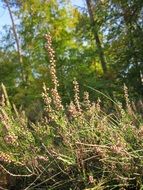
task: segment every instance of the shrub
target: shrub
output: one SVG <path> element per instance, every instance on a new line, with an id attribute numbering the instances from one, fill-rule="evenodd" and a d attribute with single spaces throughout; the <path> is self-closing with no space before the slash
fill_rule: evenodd
<path id="1" fill-rule="evenodd" d="M 115 112 L 107 114 L 101 106 L 99 98 L 96 102 L 90 102 L 88 92 L 85 92 L 81 102 L 79 94 L 79 86 L 75 78 L 73 82 L 74 97 L 69 105 L 63 106 L 58 90 L 59 83 L 56 74 L 55 55 L 52 46 L 51 36 L 48 34 L 46 37 L 47 43 L 46 48 L 48 51 L 51 64 L 50 70 L 53 87 L 49 90 L 44 84 L 42 96 L 44 105 L 44 110 L 41 119 L 36 123 L 29 123 L 23 111 L 17 111 L 14 105 L 10 104 L 4 85 L 2 85 L 2 92 L 0 110 L 0 169 L 5 179 L 1 185 L 11 187 L 10 180 L 15 185 L 15 189 L 35 189 L 38 187 L 42 187 L 46 189 L 56 189 L 60 190 L 75 189 L 97 189 L 141 189 L 143 181 L 143 122 L 140 116 L 134 112 L 128 97 L 127 88 L 124 87 L 125 91 L 126 109 L 123 109 L 121 103 L 114 102 Z"/>

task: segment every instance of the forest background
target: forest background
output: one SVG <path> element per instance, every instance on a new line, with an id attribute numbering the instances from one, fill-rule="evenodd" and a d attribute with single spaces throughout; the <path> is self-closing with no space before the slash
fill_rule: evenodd
<path id="1" fill-rule="evenodd" d="M 29 114 L 35 110 L 39 109 L 43 82 L 50 87 L 49 70 L 49 60 L 44 47 L 45 43 L 44 36 L 47 32 L 51 33 L 53 40 L 53 45 L 56 53 L 57 65 L 57 72 L 60 83 L 60 87 L 59 91 L 63 98 L 64 103 L 70 102 L 72 94 L 72 79 L 76 77 L 82 89 L 90 91 L 91 99 L 96 99 L 101 96 L 90 88 L 94 88 L 105 93 L 114 99 L 122 100 L 123 94 L 123 84 L 125 83 L 128 87 L 130 92 L 130 96 L 135 99 L 140 99 L 143 93 L 143 30 L 143 4 L 142 0 L 123 1 L 121 0 L 108 0 L 85 1 L 81 5 L 79 1 L 75 3 L 68 0 L 58 1 L 54 0 L 48 1 L 31 0 L 25 1 L 19 1 L 12 0 L 10 1 L 1 1 L 1 5 L 13 18 L 13 24 L 4 26 L 0 38 L 0 82 L 4 84 L 7 88 L 10 98 L 17 106 L 21 106 L 25 108 Z M 108 105 L 109 108 L 113 106 Z"/>

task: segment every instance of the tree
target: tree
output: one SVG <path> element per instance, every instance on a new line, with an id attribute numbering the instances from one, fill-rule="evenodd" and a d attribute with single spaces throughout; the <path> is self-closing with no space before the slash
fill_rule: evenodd
<path id="1" fill-rule="evenodd" d="M 104 53 L 101 43 L 98 33 L 97 29 L 97 25 L 96 21 L 94 17 L 94 9 L 92 0 L 86 0 L 86 2 L 89 14 L 91 26 L 92 31 L 94 36 L 95 42 L 95 43 L 97 46 L 99 56 L 102 67 L 104 74 L 107 72 L 107 64 L 106 62 Z"/>
<path id="2" fill-rule="evenodd" d="M 20 65 L 21 69 L 21 79 L 23 83 L 25 81 L 24 74 L 23 65 L 23 61 L 21 51 L 20 44 L 18 36 L 16 29 L 16 27 L 14 21 L 13 15 L 11 10 L 9 0 L 4 0 L 5 3 L 7 8 L 8 8 L 9 15 L 12 23 L 12 28 L 15 40 L 15 42 L 17 49 L 19 60 Z"/>
<path id="3" fill-rule="evenodd" d="M 115 35 L 112 35 L 112 39 L 116 37 L 116 42 L 115 39 L 111 45 L 111 49 L 109 50 L 115 52 L 115 59 L 112 61 L 117 63 L 117 70 L 120 70 L 120 78 L 126 83 L 130 86 L 132 86 L 131 89 L 136 89 L 137 92 L 141 94 L 143 93 L 143 86 L 141 76 L 142 67 L 143 63 L 142 55 L 143 51 L 142 50 L 143 44 L 141 40 L 143 32 L 140 22 L 142 20 L 141 16 L 141 12 L 143 7 L 143 2 L 141 1 L 128 1 L 112 0 L 112 9 L 116 12 L 112 15 L 110 10 L 110 14 L 113 21 L 114 18 L 114 22 L 118 23 L 114 31 L 116 30 L 116 31 Z M 114 14 L 117 14 L 115 18 Z M 112 31 L 113 31 L 113 27 L 111 26 L 112 27 Z M 117 45 L 118 42 L 118 47 Z M 110 9 L 111 10 L 111 6 Z"/>

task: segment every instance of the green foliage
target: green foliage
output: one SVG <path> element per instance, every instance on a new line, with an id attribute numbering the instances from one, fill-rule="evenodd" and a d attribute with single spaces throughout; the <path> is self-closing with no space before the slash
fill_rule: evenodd
<path id="1" fill-rule="evenodd" d="M 38 97 L 40 98 L 41 87 L 44 81 L 50 87 L 49 72 L 49 60 L 45 52 L 43 36 L 49 31 L 53 37 L 53 44 L 56 51 L 57 63 L 57 72 L 59 80 L 61 84 L 60 92 L 64 99 L 65 104 L 71 100 L 71 85 L 73 77 L 76 77 L 81 85 L 81 89 L 85 88 L 82 85 L 96 88 L 103 91 L 111 96 L 120 97 L 121 91 L 121 86 L 126 83 L 134 98 L 138 99 L 138 95 L 142 97 L 142 91 L 143 87 L 142 80 L 142 51 L 143 47 L 142 40 L 142 1 L 129 1 L 125 2 L 119 1 L 91 1 L 92 5 L 94 21 L 95 22 L 93 27 L 97 32 L 107 64 L 107 72 L 105 75 L 101 66 L 99 54 L 99 49 L 94 40 L 94 36 L 91 27 L 89 15 L 87 13 L 86 6 L 81 9 L 73 7 L 70 1 L 58 1 L 54 0 L 50 2 L 37 0 L 23 1 L 13 1 L 9 1 L 15 20 L 18 20 L 18 25 L 15 24 L 20 41 L 20 46 L 23 62 L 22 64 L 25 81 L 22 81 L 21 76 L 21 72 L 18 54 L 15 52 L 15 40 L 11 28 L 5 27 L 5 31 L 1 43 L 1 53 L 0 66 L 1 70 L 0 81 L 4 83 L 8 88 L 8 92 L 13 102 L 18 106 L 22 104 L 27 110 L 30 110 L 29 105 Z M 96 99 L 93 93 L 91 91 L 91 98 Z"/>

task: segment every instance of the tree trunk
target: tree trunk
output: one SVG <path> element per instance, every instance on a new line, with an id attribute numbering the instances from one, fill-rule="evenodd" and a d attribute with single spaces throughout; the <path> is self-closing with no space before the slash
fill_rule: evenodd
<path id="1" fill-rule="evenodd" d="M 104 52 L 102 47 L 101 42 L 99 37 L 98 32 L 96 28 L 96 23 L 94 19 L 93 12 L 92 0 L 86 0 L 86 2 L 87 6 L 90 19 L 91 28 L 94 36 L 95 42 L 95 43 L 97 46 L 99 56 L 103 72 L 104 72 L 104 75 L 107 71 L 107 64 L 105 58 Z"/>
<path id="2" fill-rule="evenodd" d="M 134 29 L 134 25 L 136 25 L 137 27 L 137 22 L 138 18 L 137 13 L 133 12 L 134 13 L 131 12 L 129 7 L 125 7 L 121 5 L 121 7 L 122 11 L 125 24 L 126 28 L 126 30 L 129 40 L 129 49 L 130 49 L 132 53 L 130 54 L 132 55 L 131 58 L 133 58 L 135 67 L 137 74 L 137 83 L 136 88 L 137 86 L 142 95 L 143 93 L 143 87 L 142 72 L 141 67 L 140 65 L 142 61 L 139 56 L 138 53 L 136 45 L 134 41 L 135 38 L 134 33 L 135 33 Z M 135 18 L 135 16 L 133 17 L 133 13 L 137 15 L 136 16 Z M 140 29 L 142 28 L 138 27 L 138 30 L 142 30 Z M 133 22 L 131 18 L 134 17 L 133 18 Z M 135 9 L 136 11 L 139 9 Z M 139 32 L 140 31 L 136 32 L 139 33 Z"/>
<path id="3" fill-rule="evenodd" d="M 8 0 L 4 0 L 4 2 L 5 2 L 8 9 L 8 10 L 12 24 L 12 28 L 15 39 L 17 50 L 19 58 L 20 65 L 21 69 L 21 74 L 22 82 L 26 81 L 25 80 L 23 66 L 23 61 L 21 53 L 20 44 L 17 33 L 16 28 L 14 21 L 14 20 L 11 9 L 9 3 L 9 1 Z"/>

